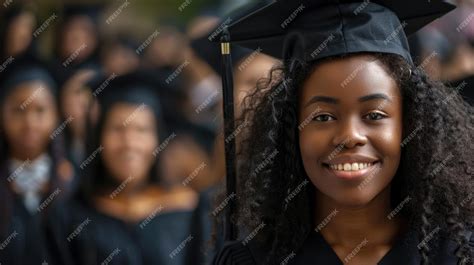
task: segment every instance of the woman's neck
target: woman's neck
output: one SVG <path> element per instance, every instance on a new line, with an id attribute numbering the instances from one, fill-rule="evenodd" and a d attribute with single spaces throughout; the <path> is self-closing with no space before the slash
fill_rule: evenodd
<path id="1" fill-rule="evenodd" d="M 33 161 L 39 158 L 43 155 L 47 155 L 48 154 L 47 151 L 43 152 L 39 152 L 30 154 L 26 154 L 21 152 L 16 152 L 11 150 L 10 149 L 9 154 L 10 159 L 13 159 L 19 161 Z"/>
<path id="2" fill-rule="evenodd" d="M 390 187 L 387 187 L 370 202 L 366 205 L 357 207 L 347 206 L 339 204 L 327 196 L 317 191 L 316 196 L 315 228 L 319 230 L 326 240 L 332 246 L 336 245 L 350 248 L 359 245 L 365 239 L 376 245 L 391 245 L 404 228 L 404 223 L 400 215 L 389 219 L 387 216 L 391 213 Z"/>

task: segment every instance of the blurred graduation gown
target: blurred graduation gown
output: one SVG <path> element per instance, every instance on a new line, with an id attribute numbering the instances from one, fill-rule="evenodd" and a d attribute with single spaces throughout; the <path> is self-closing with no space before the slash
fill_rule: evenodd
<path id="1" fill-rule="evenodd" d="M 0 211 L 0 264 L 21 265 L 40 264 L 49 260 L 53 254 L 49 250 L 47 243 L 47 236 L 45 232 L 45 222 L 51 208 L 56 203 L 65 199 L 70 195 L 74 178 L 72 166 L 64 171 L 64 151 L 60 147 L 61 143 L 59 135 L 55 140 L 57 146 L 54 147 L 50 145 L 44 153 L 35 159 L 23 161 L 13 159 L 9 155 L 3 139 L 0 138 L 0 198 L 1 202 Z M 23 55 L 16 58 L 5 70 L 0 77 L 0 106 L 6 98 L 23 84 L 32 81 L 41 81 L 55 98 L 57 94 L 57 86 L 49 68 L 44 62 L 31 55 Z M 16 191 L 12 189 L 13 183 Z"/>
<path id="2" fill-rule="evenodd" d="M 45 216 L 40 213 L 30 213 L 26 208 L 20 195 L 13 194 L 12 201 L 9 202 L 12 211 L 10 220 L 8 220 L 9 224 L 7 227 L 6 233 L 1 233 L 0 246 L 0 264 L 17 265 L 21 265 L 40 264 L 44 261 L 50 260 L 50 257 L 55 254 L 49 252 L 46 243 L 46 238 L 44 222 Z M 1 203 L 9 203 L 4 201 Z"/>
<path id="3" fill-rule="evenodd" d="M 188 211 L 158 212 L 138 222 L 129 223 L 101 212 L 85 200 L 75 199 L 56 209 L 49 219 L 48 231 L 49 239 L 54 256 L 50 264 L 71 265 L 93 265 L 108 261 L 108 265 L 183 265 L 189 250 L 185 245 L 193 241 L 189 230 L 192 212 Z"/>

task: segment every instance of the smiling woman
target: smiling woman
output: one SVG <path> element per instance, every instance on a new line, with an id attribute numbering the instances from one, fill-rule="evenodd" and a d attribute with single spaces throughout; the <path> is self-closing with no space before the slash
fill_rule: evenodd
<path id="1" fill-rule="evenodd" d="M 272 70 L 270 80 L 258 83 L 256 88 L 244 101 L 246 105 L 240 123 L 250 122 L 239 153 L 236 224 L 239 229 L 239 242 L 228 242 L 214 260 L 214 264 L 383 264 L 435 264 L 439 265 L 472 264 L 474 238 L 473 233 L 472 175 L 473 149 L 468 147 L 472 142 L 474 110 L 459 95 L 443 85 L 429 79 L 422 69 L 413 65 L 399 20 L 407 19 L 412 27 L 404 30 L 408 34 L 423 24 L 412 16 L 408 19 L 403 8 L 387 1 L 352 3 L 325 1 L 296 1 L 300 4 L 280 1 L 260 9 L 229 27 L 231 37 L 249 47 L 260 45 L 273 56 L 283 57 L 283 64 Z M 268 14 L 280 18 L 303 2 L 306 11 L 295 19 L 284 33 L 274 25 L 265 29 L 265 34 L 251 27 L 268 18 Z M 450 8 L 438 2 L 425 6 L 420 0 L 415 7 L 421 18 L 426 9 L 439 15 Z M 323 47 L 318 47 L 328 35 L 335 36 Z M 280 86 L 284 88 L 277 94 L 272 93 Z M 316 46 L 319 53 L 312 53 Z M 268 155 L 276 152 L 270 160 Z M 446 101 L 449 95 L 454 100 Z"/>
<path id="2" fill-rule="evenodd" d="M 229 244 L 216 259 L 217 264 L 224 264 L 239 255 L 248 256 L 248 260 L 238 264 L 255 264 L 246 262 L 255 259 L 261 264 L 281 262 L 292 253 L 296 253 L 289 264 L 307 264 L 308 260 L 323 259 L 328 264 L 340 264 L 351 261 L 355 264 L 419 264 L 420 260 L 441 259 L 446 264 L 456 264 L 463 257 L 469 257 L 472 246 L 472 191 L 472 149 L 463 147 L 472 140 L 472 108 L 457 95 L 450 105 L 443 101 L 452 92 L 441 84 L 428 81 L 425 74 L 413 68 L 413 74 L 408 77 L 410 67 L 399 56 L 373 53 L 330 58 L 304 67 L 290 76 L 295 82 L 274 98 L 266 97 L 277 85 L 266 89 L 262 86 L 249 96 L 243 120 L 253 117 L 252 124 L 239 156 L 243 161 L 240 170 L 238 225 L 243 236 L 263 222 L 267 226 L 257 234 L 255 240 L 245 246 L 240 243 Z M 352 69 L 362 64 L 366 66 L 349 85 L 351 93 L 345 92 L 339 84 Z M 281 151 L 260 174 L 252 174 L 273 147 Z M 286 68 L 273 69 L 274 79 L 283 80 L 280 74 Z M 313 185 L 307 185 L 295 196 L 291 196 L 308 178 Z M 312 119 L 306 126 L 295 129 L 308 115 Z M 368 242 L 360 246 L 357 255 L 350 255 L 365 238 Z M 325 100 L 312 100 L 323 95 Z"/>

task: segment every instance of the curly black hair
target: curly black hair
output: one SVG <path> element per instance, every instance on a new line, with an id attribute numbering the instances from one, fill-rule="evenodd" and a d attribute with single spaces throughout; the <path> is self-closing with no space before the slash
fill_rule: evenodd
<path id="1" fill-rule="evenodd" d="M 369 53 L 375 60 L 379 60 L 401 90 L 403 101 L 403 136 L 401 162 L 392 183 L 392 207 L 396 207 L 404 198 L 411 197 L 411 202 L 405 205 L 400 213 L 419 234 L 425 238 L 435 229 L 442 231 L 434 236 L 446 235 L 460 246 L 455 253 L 463 265 L 472 259 L 464 232 L 473 226 L 473 208 L 472 197 L 474 168 L 472 168 L 474 156 L 473 140 L 473 107 L 464 101 L 457 91 L 429 78 L 420 67 L 413 66 L 397 55 L 381 53 Z M 293 191 L 301 188 L 301 184 L 309 180 L 302 163 L 298 138 L 298 91 L 318 64 L 334 57 L 315 62 L 287 61 L 271 70 L 269 78 L 260 81 L 254 90 L 244 100 L 244 110 L 236 125 L 250 122 L 241 141 L 238 156 L 237 212 L 232 217 L 239 228 L 241 235 L 265 224 L 265 228 L 257 233 L 255 239 L 268 249 L 266 264 L 280 263 L 288 254 L 302 245 L 302 241 L 313 229 L 312 217 L 315 187 L 307 184 L 291 201 L 287 199 Z M 423 264 L 429 264 L 436 249 L 423 244 L 419 249 Z"/>

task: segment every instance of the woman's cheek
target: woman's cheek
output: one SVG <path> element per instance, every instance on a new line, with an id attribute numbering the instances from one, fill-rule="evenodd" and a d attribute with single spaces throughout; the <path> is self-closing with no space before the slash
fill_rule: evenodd
<path id="1" fill-rule="evenodd" d="M 372 142 L 376 149 L 380 150 L 384 150 L 383 154 L 384 153 L 389 156 L 398 157 L 401 151 L 402 132 L 401 127 L 401 122 L 394 122 L 386 126 L 385 130 L 379 130 L 371 134 L 372 136 Z"/>
<path id="2" fill-rule="evenodd" d="M 301 154 L 305 167 L 311 167 L 316 166 L 319 158 L 321 157 L 320 150 L 324 150 L 323 146 L 326 141 L 323 136 L 316 133 L 308 128 L 304 128 L 300 133 L 300 148 Z"/>

